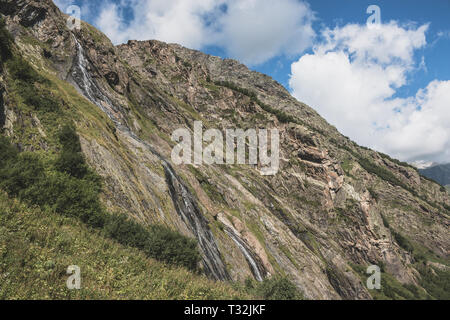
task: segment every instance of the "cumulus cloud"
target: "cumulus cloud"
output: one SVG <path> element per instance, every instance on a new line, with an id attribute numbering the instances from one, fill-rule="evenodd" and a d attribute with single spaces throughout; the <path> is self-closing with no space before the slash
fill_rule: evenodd
<path id="1" fill-rule="evenodd" d="M 108 35 L 114 43 L 123 43 L 130 39 L 143 40 L 155 39 L 167 42 L 179 43 L 194 48 L 201 48 L 209 42 L 212 30 L 205 25 L 205 17 L 209 14 L 214 14 L 216 7 L 216 1 L 210 0 L 174 0 L 170 1 L 160 0 L 130 0 L 128 1 L 123 1 L 119 4 L 112 2 L 103 6 L 103 10 L 101 11 L 96 23 L 100 29 Z M 124 18 L 123 9 L 130 8 L 133 13 L 133 17 L 129 22 Z"/>
<path id="2" fill-rule="evenodd" d="M 130 39 L 144 40 L 153 39 L 181 44 L 190 48 L 201 49 L 207 46 L 216 46 L 222 48 L 229 56 L 249 64 L 260 64 L 276 56 L 300 54 L 307 48 L 311 46 L 315 33 L 312 27 L 314 15 L 308 5 L 298 0 L 193 0 L 123 0 L 119 3 L 113 2 L 105 3 L 96 22 L 97 26 L 111 38 L 114 43 L 122 43 Z M 124 8 L 130 8 L 134 14 L 130 22 L 124 19 Z"/>
<path id="3" fill-rule="evenodd" d="M 360 143 L 408 161 L 420 159 L 450 161 L 450 156 L 444 152 L 450 148 L 450 122 L 447 116 L 450 105 L 449 81 L 434 81 L 414 96 L 405 98 L 394 98 L 398 89 L 407 84 L 408 75 L 418 68 L 423 68 L 425 61 L 416 62 L 414 58 L 415 51 L 426 46 L 426 33 L 428 25 L 416 26 L 401 26 L 396 21 L 373 28 L 363 25 L 351 24 L 333 29 L 325 29 L 321 34 L 323 41 L 315 45 L 313 53 L 304 55 L 292 65 L 289 83 L 295 97 L 311 105 L 323 116 L 345 134 Z"/>
<path id="4" fill-rule="evenodd" d="M 257 64 L 282 54 L 292 55 L 300 53 L 312 45 L 312 41 L 315 35 L 312 25 L 314 15 L 307 4 L 294 0 L 281 0 L 277 1 L 267 0 L 249 0 L 237 1 L 229 1 L 227 13 L 220 17 L 218 23 L 220 28 L 217 39 L 219 45 L 223 46 L 230 54 L 246 63 Z"/>

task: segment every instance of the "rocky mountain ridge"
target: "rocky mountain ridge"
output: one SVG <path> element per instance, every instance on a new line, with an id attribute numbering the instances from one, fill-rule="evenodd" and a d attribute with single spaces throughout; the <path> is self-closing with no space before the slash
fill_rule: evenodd
<path id="1" fill-rule="evenodd" d="M 444 186 L 449 185 L 450 185 L 450 164 L 437 164 L 439 165 L 434 165 L 424 169 L 419 170 L 421 174 L 422 174 L 427 177 L 436 181 L 442 185 Z"/>
<path id="2" fill-rule="evenodd" d="M 66 28 L 66 18 L 51 1 L 0 0 L 0 11 L 23 57 L 54 83 L 54 95 L 58 97 L 77 126 L 84 154 L 92 168 L 105 179 L 103 202 L 111 212 L 123 212 L 142 224 L 162 223 L 198 240 L 202 255 L 202 270 L 214 279 L 240 281 L 250 277 L 259 280 L 279 274 L 287 275 L 308 299 L 370 299 L 375 295 L 366 288 L 361 269 L 373 264 L 381 265 L 388 278 L 404 285 L 424 289 L 417 263 L 447 265 L 450 245 L 448 234 L 450 199 L 440 186 L 422 177 L 413 167 L 371 150 L 360 147 L 342 135 L 311 108 L 295 99 L 279 84 L 266 75 L 254 72 L 236 61 L 214 57 L 176 45 L 153 41 L 132 41 L 116 47 L 99 31 L 83 22 L 80 31 Z M 192 129 L 195 120 L 201 120 L 206 128 L 226 129 L 231 128 L 277 128 L 280 132 L 280 170 L 276 176 L 260 176 L 257 166 L 231 165 L 174 166 L 169 159 L 174 144 L 170 137 L 173 131 L 181 127 Z M 52 122 L 22 109 L 15 101 L 13 88 L 5 70 L 1 76 L 3 86 L 1 103 L 3 132 L 25 150 L 51 153 L 55 146 L 50 138 L 54 129 Z"/>

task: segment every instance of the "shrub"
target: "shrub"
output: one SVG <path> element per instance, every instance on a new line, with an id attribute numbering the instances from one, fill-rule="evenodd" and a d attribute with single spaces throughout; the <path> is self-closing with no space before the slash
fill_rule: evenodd
<path id="1" fill-rule="evenodd" d="M 67 150 L 73 152 L 80 152 L 82 151 L 80 141 L 78 136 L 74 127 L 70 125 L 67 125 L 63 126 L 58 136 L 59 141 L 61 144 L 64 150 Z"/>
<path id="2" fill-rule="evenodd" d="M 56 161 L 55 166 L 58 171 L 67 173 L 68 174 L 79 179 L 84 178 L 88 172 L 88 168 L 84 162 L 84 156 L 80 153 L 76 153 L 65 150 L 63 150 Z"/>
<path id="3" fill-rule="evenodd" d="M 37 156 L 31 153 L 15 154 L 11 152 L 9 160 L 4 162 L 3 166 L 0 170 L 0 178 L 1 180 L 0 187 L 13 196 L 21 196 L 26 189 L 35 184 L 44 178 L 44 167 L 43 165 Z"/>
<path id="4" fill-rule="evenodd" d="M 7 64 L 10 75 L 15 81 L 15 88 L 25 104 L 32 107 L 37 111 L 50 112 L 56 112 L 60 110 L 58 101 L 52 96 L 51 92 L 42 85 L 49 82 L 37 72 L 26 60 L 21 57 L 15 57 L 9 60 Z"/>
<path id="5" fill-rule="evenodd" d="M 9 140 L 5 137 L 1 135 L 0 136 L 0 168 L 1 168 L 5 167 L 7 162 L 12 159 L 16 159 L 18 155 L 18 152 L 16 148 L 12 146 Z"/>
<path id="6" fill-rule="evenodd" d="M 62 146 L 62 150 L 55 164 L 56 169 L 61 172 L 64 172 L 70 175 L 79 179 L 83 179 L 89 172 L 89 169 L 85 162 L 84 156 L 81 151 L 81 146 L 78 135 L 77 135 L 74 127 L 69 125 L 65 125 L 61 130 L 58 137 L 60 142 Z"/>
<path id="7" fill-rule="evenodd" d="M 92 227 L 97 228 L 103 227 L 105 220 L 105 213 L 99 199 L 99 191 L 97 186 L 93 183 L 88 181 L 75 178 L 63 173 L 53 173 L 48 175 L 42 180 L 25 190 L 22 195 L 22 199 L 30 203 L 42 206 L 49 206 L 55 211 L 63 215 L 79 218 L 83 222 Z"/>
<path id="8" fill-rule="evenodd" d="M 193 271 L 197 270 L 200 257 L 197 249 L 197 245 L 195 241 L 177 233 L 163 226 L 155 225 L 146 228 L 140 224 L 128 219 L 123 215 L 114 214 L 108 218 L 108 222 L 105 226 L 105 231 L 108 236 L 123 244 L 141 249 L 149 256 L 170 264 L 181 266 Z"/>
<path id="9" fill-rule="evenodd" d="M 421 276 L 420 285 L 427 290 L 427 291 L 433 298 L 441 300 L 450 300 L 450 272 L 448 269 L 442 270 L 428 266 L 424 264 L 420 264 L 417 268 Z"/>
<path id="10" fill-rule="evenodd" d="M 190 270 L 197 270 L 200 257 L 196 241 L 186 237 L 163 226 L 155 226 L 145 227 L 120 215 L 108 215 L 100 202 L 99 195 L 101 191 L 101 180 L 99 176 L 88 168 L 83 157 L 78 136 L 72 126 L 65 126 L 58 136 L 63 148 L 54 168 L 48 165 L 47 169 L 37 155 L 30 153 L 19 153 L 11 144 L 7 138 L 0 136 L 0 188 L 4 189 L 10 196 L 16 197 L 30 204 L 47 207 L 62 215 L 77 218 L 89 226 L 95 228 L 103 228 L 106 234 L 120 243 L 140 249 L 148 256 L 173 265 L 182 266 Z"/>
<path id="11" fill-rule="evenodd" d="M 414 250 L 414 248 L 410 241 L 399 233 L 395 231 L 392 230 L 393 235 L 396 241 L 399 245 L 401 247 L 405 250 L 409 252 L 413 252 Z"/>
<path id="12" fill-rule="evenodd" d="M 270 279 L 267 279 L 260 283 L 257 290 L 259 295 L 266 300 L 301 300 L 302 296 L 295 285 L 287 278 L 278 276 Z"/>
<path id="13" fill-rule="evenodd" d="M 36 82 L 45 82 L 44 78 L 39 75 L 26 60 L 21 57 L 15 57 L 8 62 L 8 69 L 13 79 L 21 81 L 28 87 Z M 34 92 L 35 97 L 37 92 Z"/>

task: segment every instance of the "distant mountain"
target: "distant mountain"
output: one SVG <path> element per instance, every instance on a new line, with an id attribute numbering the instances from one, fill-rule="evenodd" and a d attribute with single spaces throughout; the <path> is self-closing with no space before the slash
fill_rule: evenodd
<path id="1" fill-rule="evenodd" d="M 425 169 L 419 170 L 421 174 L 438 182 L 442 185 L 447 186 L 445 185 L 450 185 L 450 162 L 449 164 L 437 165 L 430 167 Z"/>
<path id="2" fill-rule="evenodd" d="M 419 160 L 419 161 L 412 162 L 411 165 L 412 165 L 418 169 L 426 169 L 430 167 L 438 165 L 439 164 L 434 162 L 428 161 Z"/>

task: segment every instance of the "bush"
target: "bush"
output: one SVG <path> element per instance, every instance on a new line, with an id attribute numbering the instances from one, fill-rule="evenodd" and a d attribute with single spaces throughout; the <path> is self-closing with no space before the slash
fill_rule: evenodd
<path id="1" fill-rule="evenodd" d="M 123 215 L 115 214 L 108 218 L 108 222 L 105 226 L 105 231 L 108 236 L 123 244 L 141 249 L 150 257 L 160 260 L 169 264 L 182 266 L 192 271 L 196 271 L 200 260 L 200 256 L 197 249 L 197 245 L 196 241 L 179 234 L 163 226 L 154 225 L 147 228 L 133 221 L 128 219 Z"/>
<path id="2" fill-rule="evenodd" d="M 58 137 L 60 142 L 62 146 L 62 150 L 55 164 L 56 169 L 61 172 L 64 172 L 70 175 L 79 179 L 82 179 L 89 173 L 89 169 L 85 162 L 84 156 L 81 151 L 81 146 L 78 135 L 77 135 L 74 127 L 69 125 L 65 125 L 61 130 Z"/>
<path id="3" fill-rule="evenodd" d="M 56 112 L 60 110 L 58 101 L 53 97 L 51 92 L 42 85 L 49 82 L 43 77 L 25 60 L 21 57 L 15 57 L 10 59 L 7 64 L 10 75 L 15 81 L 15 89 L 22 99 L 25 104 L 33 108 L 37 111 L 48 112 Z"/>
<path id="4" fill-rule="evenodd" d="M 38 74 L 26 60 L 21 57 L 15 57 L 8 62 L 8 69 L 13 79 L 18 80 L 24 83 L 28 87 L 37 82 L 43 82 L 46 80 Z M 34 92 L 35 97 L 37 92 Z"/>
<path id="5" fill-rule="evenodd" d="M 274 278 L 264 280 L 258 287 L 257 292 L 263 299 L 268 300 L 300 300 L 303 298 L 295 285 L 288 279 L 284 277 L 272 277 Z"/>
<path id="6" fill-rule="evenodd" d="M 26 189 L 40 181 L 44 178 L 44 167 L 38 157 L 30 153 L 15 154 L 11 152 L 9 160 L 3 163 L 3 166 L 0 170 L 0 178 L 1 180 L 0 187 L 5 190 L 9 195 L 21 197 L 23 193 Z"/>
<path id="7" fill-rule="evenodd" d="M 392 232 L 396 241 L 399 245 L 401 247 L 405 250 L 411 253 L 414 251 L 414 248 L 410 241 L 399 233 L 392 230 Z"/>
<path id="8" fill-rule="evenodd" d="M 11 144 L 8 138 L 4 137 L 5 136 L 0 135 L 0 168 L 4 168 L 9 160 L 13 159 L 17 159 L 18 153 L 17 149 L 13 146 Z"/>
<path id="9" fill-rule="evenodd" d="M 196 241 L 188 238 L 163 226 L 155 226 L 145 227 L 120 215 L 107 215 L 98 197 L 101 191 L 101 180 L 99 176 L 88 168 L 81 152 L 81 147 L 78 136 L 72 126 L 64 126 L 59 135 L 59 139 L 62 146 L 62 150 L 54 168 L 50 166 L 47 169 L 37 155 L 30 153 L 19 153 L 11 144 L 7 138 L 0 136 L 0 187 L 10 195 L 18 198 L 30 204 L 47 207 L 62 215 L 76 217 L 89 226 L 95 228 L 103 228 L 107 235 L 122 244 L 138 248 L 148 256 L 173 265 L 182 266 L 190 270 L 197 270 L 200 257 Z"/>
<path id="10" fill-rule="evenodd" d="M 72 125 L 65 125 L 61 130 L 58 136 L 59 141 L 61 144 L 64 150 L 67 150 L 76 153 L 76 152 L 80 152 L 82 151 L 80 141 L 75 129 Z"/>
<path id="11" fill-rule="evenodd" d="M 81 179 L 86 176 L 88 172 L 88 168 L 84 162 L 84 156 L 80 153 L 75 153 L 63 150 L 60 154 L 55 164 L 56 169 L 61 172 L 64 172 L 76 178 Z"/>
<path id="12" fill-rule="evenodd" d="M 450 300 L 450 270 L 441 270 L 422 264 L 417 267 L 417 269 L 421 275 L 420 284 L 433 298 L 441 300 Z"/>
<path id="13" fill-rule="evenodd" d="M 49 206 L 56 212 L 67 216 L 76 217 L 88 225 L 95 228 L 103 227 L 105 222 L 105 213 L 99 199 L 99 193 L 98 186 L 91 182 L 75 178 L 63 173 L 53 173 L 48 175 L 43 179 L 24 191 L 21 198 L 27 202 L 41 206 Z"/>

